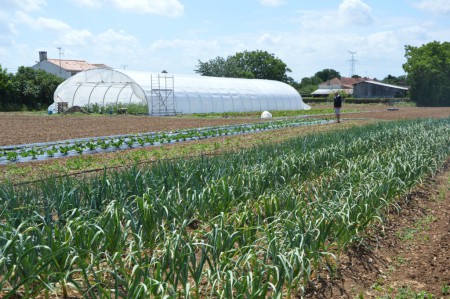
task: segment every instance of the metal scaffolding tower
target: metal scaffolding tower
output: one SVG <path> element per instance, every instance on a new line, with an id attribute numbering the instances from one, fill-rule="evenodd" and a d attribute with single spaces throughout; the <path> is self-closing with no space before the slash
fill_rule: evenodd
<path id="1" fill-rule="evenodd" d="M 175 107 L 174 94 L 174 76 L 163 75 L 157 74 L 159 75 L 151 75 L 151 108 L 150 115 L 155 116 L 173 116 L 177 114 Z"/>

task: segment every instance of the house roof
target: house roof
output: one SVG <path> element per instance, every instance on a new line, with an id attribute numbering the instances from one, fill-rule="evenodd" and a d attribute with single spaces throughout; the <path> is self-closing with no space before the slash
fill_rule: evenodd
<path id="1" fill-rule="evenodd" d="M 321 89 L 320 88 L 310 94 L 313 95 L 327 95 L 335 93 L 336 91 L 341 92 L 343 92 L 350 95 L 353 94 L 353 89 L 331 89 L 329 88 Z"/>
<path id="2" fill-rule="evenodd" d="M 359 82 L 365 81 L 367 79 L 365 78 L 351 78 L 343 77 L 339 80 L 341 81 L 341 85 L 345 86 L 349 86 L 352 87 L 354 83 L 355 84 Z"/>
<path id="3" fill-rule="evenodd" d="M 107 65 L 103 64 L 91 64 L 97 68 L 108 69 L 113 69 L 113 68 Z"/>
<path id="4" fill-rule="evenodd" d="M 79 72 L 87 70 L 94 69 L 99 67 L 98 64 L 91 64 L 85 61 L 81 60 L 66 60 L 52 59 L 48 59 L 48 62 L 52 63 L 58 66 L 59 66 L 67 71 L 72 71 Z"/>
<path id="5" fill-rule="evenodd" d="M 353 88 L 353 84 L 355 84 L 359 82 L 367 80 L 367 78 L 355 78 L 341 77 L 340 79 L 336 77 L 334 78 L 329 80 L 320 84 L 319 83 L 319 88 L 323 88 L 325 86 L 331 86 L 329 85 L 337 86 L 341 86 L 341 88 L 349 88 L 349 89 Z"/>
<path id="6" fill-rule="evenodd" d="M 404 90 L 408 90 L 408 88 L 394 85 L 384 83 L 376 81 L 368 80 L 367 80 L 363 83 L 378 85 L 392 88 Z M 358 82 L 353 85 L 356 85 L 363 82 Z"/>

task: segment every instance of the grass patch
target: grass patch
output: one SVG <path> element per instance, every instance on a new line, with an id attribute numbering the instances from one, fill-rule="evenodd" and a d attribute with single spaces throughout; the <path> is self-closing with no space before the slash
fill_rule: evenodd
<path id="1" fill-rule="evenodd" d="M 375 297 L 378 299 L 430 299 L 435 297 L 431 294 L 425 291 L 416 291 L 412 289 L 409 287 L 399 288 L 394 296 L 390 294 L 379 297 Z"/>
<path id="2" fill-rule="evenodd" d="M 333 114 L 334 110 L 330 107 L 331 108 L 314 108 L 314 107 L 310 110 L 299 110 L 277 111 L 271 111 L 273 117 L 275 118 L 286 117 L 290 117 L 310 115 L 329 114 Z M 242 117 L 249 118 L 260 118 L 262 112 L 258 111 L 259 112 L 235 112 L 213 113 L 198 113 L 192 114 L 192 117 L 199 118 L 238 118 Z M 354 112 L 358 112 L 358 109 L 345 109 L 344 112 L 349 113 Z"/>
<path id="3" fill-rule="evenodd" d="M 432 215 L 428 215 L 419 219 L 414 223 L 412 227 L 407 227 L 403 229 L 396 233 L 397 236 L 400 240 L 405 241 L 411 241 L 417 239 L 417 236 L 422 233 L 430 230 L 430 226 L 432 222 L 434 222 L 437 218 Z"/>

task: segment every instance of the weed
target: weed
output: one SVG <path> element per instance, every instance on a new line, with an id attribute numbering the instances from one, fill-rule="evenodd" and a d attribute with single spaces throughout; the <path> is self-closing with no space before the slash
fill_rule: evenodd
<path id="1" fill-rule="evenodd" d="M 450 295 L 450 285 L 446 284 L 444 285 L 443 285 L 441 289 L 442 295 L 447 296 L 445 295 Z"/>
<path id="2" fill-rule="evenodd" d="M 436 220 L 436 217 L 432 215 L 428 215 L 419 219 L 414 223 L 412 227 L 409 227 L 405 228 L 398 232 L 396 234 L 399 239 L 403 241 L 410 241 L 415 239 L 417 235 L 421 233 L 430 229 L 430 224 Z M 426 240 L 427 235 L 423 238 Z"/>

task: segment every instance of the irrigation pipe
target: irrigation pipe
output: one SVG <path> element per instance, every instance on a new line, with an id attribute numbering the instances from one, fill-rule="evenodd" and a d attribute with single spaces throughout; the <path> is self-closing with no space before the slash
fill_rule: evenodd
<path id="1" fill-rule="evenodd" d="M 50 178 L 59 179 L 67 177 L 74 177 L 79 175 L 83 175 L 91 173 L 94 173 L 102 171 L 108 171 L 135 166 L 147 164 L 151 164 L 159 162 L 176 161 L 176 160 L 190 158 L 190 159 L 203 157 L 206 156 L 211 156 L 211 157 L 220 155 L 222 153 L 204 153 L 194 156 L 182 156 L 174 158 L 168 158 L 157 160 L 147 160 L 136 162 L 132 164 L 127 164 L 108 167 L 98 168 L 75 172 L 40 179 L 29 181 L 27 181 L 11 184 L 15 187 L 34 184 L 46 181 Z M 228 153 L 234 153 L 238 151 L 231 151 Z"/>

